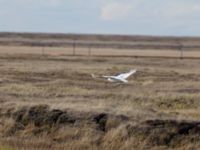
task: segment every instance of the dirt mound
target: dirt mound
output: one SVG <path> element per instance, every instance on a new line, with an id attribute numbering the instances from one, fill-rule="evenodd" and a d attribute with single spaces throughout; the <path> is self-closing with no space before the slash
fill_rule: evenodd
<path id="1" fill-rule="evenodd" d="M 24 107 L 16 111 L 14 111 L 10 117 L 14 120 L 14 125 L 10 129 L 7 136 L 19 135 L 23 133 L 39 136 L 45 133 L 50 139 L 54 141 L 64 142 L 68 139 L 70 139 L 74 142 L 78 142 L 83 139 L 87 138 L 88 142 L 92 142 L 95 146 L 104 149 L 114 150 L 115 149 L 130 149 L 131 146 L 135 149 L 150 149 L 154 148 L 161 149 L 177 148 L 192 149 L 198 148 L 200 145 L 200 127 L 200 122 L 190 121 L 164 120 L 149 120 L 139 123 L 135 121 L 131 121 L 128 117 L 121 115 L 116 116 L 111 114 L 103 113 L 91 113 L 75 112 L 67 110 L 50 109 L 48 105 L 38 105 L 36 106 L 28 107 Z M 30 132 L 30 124 L 32 128 Z"/>
<path id="2" fill-rule="evenodd" d="M 68 126 L 78 128 L 85 126 L 101 132 L 106 132 L 112 129 L 117 127 L 125 122 L 126 122 L 130 119 L 129 118 L 123 115 L 115 116 L 111 114 L 101 113 L 86 113 L 63 110 L 54 109 L 50 109 L 48 105 L 35 105 L 37 106 L 27 107 L 23 107 L 16 111 L 12 112 L 9 111 L 9 115 L 5 114 L 6 117 L 10 117 L 14 120 L 14 124 L 8 132 L 10 136 L 11 135 L 14 134 L 19 131 L 24 130 L 30 126 L 31 125 L 38 129 L 43 128 L 48 128 L 50 129 L 63 126 Z"/>
<path id="3" fill-rule="evenodd" d="M 40 105 L 38 106 L 34 106 L 30 108 L 25 108 L 25 107 L 20 110 L 16 111 L 13 115 L 14 120 L 18 123 L 20 123 L 25 126 L 31 123 L 38 127 L 42 126 L 47 125 L 51 126 L 57 123 L 74 123 L 76 119 L 77 118 L 75 118 L 71 116 L 67 114 L 69 113 L 59 110 L 56 109 L 52 110 L 51 111 L 47 105 Z"/>
<path id="4" fill-rule="evenodd" d="M 104 113 L 100 113 L 100 114 L 93 115 L 92 117 L 92 121 L 93 121 L 97 124 L 99 129 L 102 131 L 106 132 L 114 128 L 116 128 L 120 125 L 128 121 L 130 119 L 126 116 L 122 115 L 115 116 L 108 114 Z"/>
<path id="5" fill-rule="evenodd" d="M 197 144 L 200 140 L 200 122 L 186 121 L 179 121 L 181 122 L 174 120 L 149 120 L 135 126 L 127 125 L 126 127 L 129 134 L 130 135 L 138 137 L 142 137 L 145 142 L 147 147 L 160 146 L 165 146 L 173 148 L 178 146 L 178 147 L 182 145 L 182 146 L 189 143 L 189 145 Z"/>
<path id="6" fill-rule="evenodd" d="M 165 120 L 148 120 L 141 123 L 130 123 L 123 125 L 118 128 L 111 131 L 106 134 L 103 139 L 103 147 L 106 149 L 119 149 L 124 150 L 133 148 L 134 149 L 144 150 L 145 149 L 198 149 L 200 145 L 200 122 L 187 121 Z"/>

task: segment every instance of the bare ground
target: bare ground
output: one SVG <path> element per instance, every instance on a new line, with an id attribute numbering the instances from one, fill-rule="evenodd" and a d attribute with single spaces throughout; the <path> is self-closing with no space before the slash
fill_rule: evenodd
<path id="1" fill-rule="evenodd" d="M 56 55 L 20 54 L 0 54 L 0 61 L 0 145 L 0 149 L 39 149 L 43 150 L 50 149 L 105 149 L 112 150 L 119 149 L 123 150 L 128 149 L 198 149 L 200 140 L 200 114 L 199 110 L 200 106 L 200 82 L 199 84 L 200 76 L 199 66 L 200 60 L 174 59 L 162 59 L 122 57 L 95 57 Z M 112 74 L 127 71 L 133 68 L 139 69 L 137 74 L 129 79 L 130 83 L 126 85 L 111 84 L 103 80 L 91 78 L 91 72 L 97 75 Z"/>

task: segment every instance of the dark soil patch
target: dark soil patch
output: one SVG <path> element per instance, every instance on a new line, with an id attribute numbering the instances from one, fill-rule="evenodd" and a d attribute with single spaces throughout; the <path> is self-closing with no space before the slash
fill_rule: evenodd
<path id="1" fill-rule="evenodd" d="M 183 93 L 187 93 L 191 94 L 200 93 L 200 89 L 197 89 L 188 88 L 184 89 L 181 89 L 176 91 L 176 92 Z"/>

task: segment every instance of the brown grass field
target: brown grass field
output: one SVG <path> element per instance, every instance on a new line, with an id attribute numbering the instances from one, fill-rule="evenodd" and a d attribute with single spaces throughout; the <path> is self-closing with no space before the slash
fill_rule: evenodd
<path id="1" fill-rule="evenodd" d="M 147 150 L 145 149 L 162 150 L 173 149 L 180 150 L 184 149 L 191 150 L 200 148 L 200 71 L 199 69 L 200 59 L 190 59 L 162 58 L 163 56 L 171 57 L 179 57 L 180 53 L 173 50 L 165 50 L 160 51 L 151 49 L 142 51 L 136 49 L 132 50 L 123 49 L 119 50 L 115 50 L 111 48 L 102 48 L 94 49 L 91 56 L 87 56 L 88 52 L 88 48 L 77 48 L 77 56 L 72 56 L 73 51 L 69 48 L 54 47 L 50 48 L 19 46 L 0 46 L 0 150 L 103 150 Z M 91 73 L 98 75 L 109 75 L 127 71 L 130 69 L 136 69 L 139 71 L 135 75 L 130 77 L 128 84 L 120 84 L 110 83 L 104 80 L 91 78 Z M 197 50 L 189 53 L 187 57 L 198 57 L 200 54 Z M 135 53 L 138 56 L 162 56 L 161 58 L 135 58 Z"/>

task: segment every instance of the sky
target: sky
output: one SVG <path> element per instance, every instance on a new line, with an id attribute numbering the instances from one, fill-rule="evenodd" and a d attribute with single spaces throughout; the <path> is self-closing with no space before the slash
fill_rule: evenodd
<path id="1" fill-rule="evenodd" d="M 59 33 L 77 33 L 100 34 L 116 34 L 139 35 L 151 35 L 174 36 L 200 36 L 200 0 L 0 0 L 0 32 L 36 32 Z"/>

